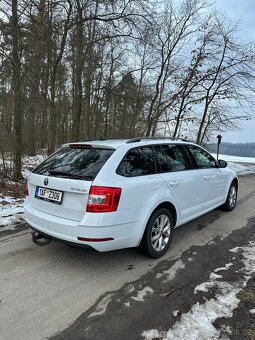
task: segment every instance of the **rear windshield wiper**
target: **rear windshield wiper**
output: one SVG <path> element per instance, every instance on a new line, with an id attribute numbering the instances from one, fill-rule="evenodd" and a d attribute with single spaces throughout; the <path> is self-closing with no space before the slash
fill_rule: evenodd
<path id="1" fill-rule="evenodd" d="M 49 174 L 55 176 L 64 176 L 68 178 L 78 179 L 87 180 L 91 181 L 94 180 L 95 177 L 92 176 L 80 175 L 73 174 L 69 172 L 60 171 L 56 170 L 48 170 Z"/>

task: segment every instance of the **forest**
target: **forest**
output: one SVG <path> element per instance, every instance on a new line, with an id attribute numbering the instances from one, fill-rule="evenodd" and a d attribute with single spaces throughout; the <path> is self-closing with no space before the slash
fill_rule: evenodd
<path id="1" fill-rule="evenodd" d="M 240 120 L 250 119 L 254 113 L 254 42 L 240 35 L 238 25 L 216 10 L 213 1 L 201 0 L 163 1 L 145 0 L 1 0 L 0 5 L 0 160 L 12 159 L 12 178 L 21 178 L 22 155 L 34 155 L 41 150 L 47 150 L 48 155 L 63 143 L 94 138 L 128 138 L 138 136 L 167 136 L 192 140 L 199 144 L 208 143 L 215 132 L 237 129 Z"/>

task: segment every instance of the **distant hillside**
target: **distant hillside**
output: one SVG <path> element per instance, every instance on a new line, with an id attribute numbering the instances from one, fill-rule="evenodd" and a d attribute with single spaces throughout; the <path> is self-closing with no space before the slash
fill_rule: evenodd
<path id="1" fill-rule="evenodd" d="M 247 157 L 255 157 L 255 143 L 228 143 L 224 142 L 220 144 L 220 153 L 225 155 L 229 155 Z M 210 143 L 212 144 L 207 144 L 206 147 L 210 152 L 216 153 L 217 149 L 217 143 Z"/>

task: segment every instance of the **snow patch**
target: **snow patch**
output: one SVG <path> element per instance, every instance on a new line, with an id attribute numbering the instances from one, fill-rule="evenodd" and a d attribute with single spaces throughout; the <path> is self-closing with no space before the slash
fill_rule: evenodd
<path id="1" fill-rule="evenodd" d="M 178 269 L 182 269 L 185 268 L 185 264 L 179 259 L 179 260 L 175 262 L 175 263 L 172 267 L 167 270 L 166 270 L 162 273 L 167 274 L 168 274 L 168 279 L 164 281 L 170 280 L 168 281 L 170 281 L 174 278 Z"/>
<path id="2" fill-rule="evenodd" d="M 145 330 L 142 334 L 142 337 L 143 335 L 146 339 L 147 340 L 152 340 L 156 338 L 162 338 L 162 334 L 165 332 L 159 332 L 158 330 L 154 329 L 146 331 Z"/>
<path id="3" fill-rule="evenodd" d="M 24 222 L 24 219 L 23 214 L 16 214 L 8 216 L 0 217 L 0 233 L 1 231 L 10 230 L 14 230 L 17 225 Z"/>
<path id="4" fill-rule="evenodd" d="M 214 280 L 222 278 L 222 275 L 217 274 L 215 273 L 211 273 L 209 277 L 210 280 Z"/>
<path id="5" fill-rule="evenodd" d="M 252 314 L 255 314 L 255 309 L 252 309 L 248 311 Z"/>
<path id="6" fill-rule="evenodd" d="M 223 333 L 228 333 L 230 336 L 232 333 L 232 331 L 230 326 L 222 325 L 221 327 L 221 331 L 225 332 Z"/>
<path id="7" fill-rule="evenodd" d="M 6 230 L 14 230 L 17 224 L 24 221 L 23 213 L 24 211 L 23 207 L 24 199 L 22 198 L 17 198 L 9 196 L 5 196 L 0 193 L 0 232 Z M 27 178 L 30 174 L 30 170 L 34 168 L 46 158 L 46 151 L 45 154 L 39 154 L 35 156 L 31 157 L 26 156 L 22 157 L 22 165 L 23 163 L 22 173 L 23 177 Z M 18 183 L 6 179 L 5 184 L 12 186 L 18 185 Z M 7 166 L 11 167 L 13 162 L 11 159 L 5 161 Z M 0 159 L 0 170 L 1 172 L 2 161 Z"/>
<path id="8" fill-rule="evenodd" d="M 177 316 L 179 312 L 179 310 L 175 310 L 174 312 L 173 310 L 173 316 L 176 317 L 177 317 Z"/>
<path id="9" fill-rule="evenodd" d="M 213 322 L 217 319 L 223 317 L 231 317 L 233 314 L 233 310 L 238 307 L 240 300 L 236 297 L 237 293 L 245 287 L 253 272 L 255 271 L 255 241 L 250 241 L 246 247 L 237 247 L 230 250 L 230 252 L 236 253 L 242 250 L 242 262 L 244 263 L 244 267 L 239 270 L 240 273 L 245 273 L 244 278 L 237 282 L 231 283 L 216 280 L 220 275 L 215 274 L 216 271 L 229 269 L 232 265 L 231 263 L 226 264 L 225 267 L 217 268 L 210 276 L 210 281 L 202 283 L 196 287 L 194 292 L 201 290 L 207 292 L 210 287 L 215 287 L 217 290 L 215 297 L 202 304 L 198 302 L 193 306 L 189 312 L 182 314 L 180 320 L 176 322 L 168 332 L 160 332 L 154 329 L 145 331 L 141 334 L 145 339 L 150 340 L 157 338 L 168 340 L 182 340 L 187 338 L 187 334 L 189 334 L 189 340 L 199 340 L 219 339 L 221 331 L 231 334 L 231 330 L 230 327 L 223 326 L 219 331 L 213 326 Z M 249 311 L 255 314 L 255 308 Z"/>
<path id="10" fill-rule="evenodd" d="M 201 306 L 198 302 L 192 307 L 191 311 L 181 316 L 181 320 L 174 325 L 172 329 L 167 332 L 165 339 L 185 339 L 186 334 L 189 334 L 189 340 L 193 340 L 200 339 L 206 340 L 216 338 L 218 337 L 220 332 L 211 324 L 218 318 L 221 317 L 232 317 L 232 310 L 238 306 L 239 301 L 235 296 L 239 291 L 239 289 L 234 289 L 226 294 L 218 295 L 216 299 L 212 299 L 206 302 Z"/>
<path id="11" fill-rule="evenodd" d="M 199 302 L 192 306 L 191 310 L 187 313 L 182 314 L 180 321 L 176 322 L 170 330 L 165 335 L 157 336 L 166 340 L 182 340 L 187 338 L 187 334 L 189 334 L 189 340 L 194 340 L 201 339 L 199 340 L 219 339 L 220 333 L 213 325 L 213 323 L 217 318 L 226 317 L 232 317 L 234 308 L 237 308 L 239 301 L 236 297 L 236 295 L 240 290 L 240 288 L 234 288 L 233 286 L 226 283 L 225 292 L 216 295 L 215 299 L 211 299 L 200 305 Z M 142 334 L 146 340 L 153 339 L 150 334 L 159 334 L 155 332 L 151 333 L 145 330 Z"/>
<path id="12" fill-rule="evenodd" d="M 204 282 L 196 286 L 194 290 L 194 294 L 197 294 L 198 291 L 207 292 L 208 292 L 210 288 L 214 287 L 214 282 Z"/>
<path id="13" fill-rule="evenodd" d="M 130 294 L 131 292 L 135 291 L 135 288 L 133 284 L 129 284 L 125 289 L 126 294 Z"/>
<path id="14" fill-rule="evenodd" d="M 232 267 L 233 265 L 233 263 L 227 263 L 224 267 L 220 267 L 215 269 L 214 272 L 215 273 L 219 272 L 220 271 L 225 271 L 229 269 L 231 265 Z"/>
<path id="15" fill-rule="evenodd" d="M 130 297 L 135 301 L 140 301 L 140 302 L 144 301 L 144 297 L 149 293 L 151 293 L 152 295 L 153 291 L 152 288 L 148 287 L 145 287 L 145 288 L 137 292 L 138 293 L 136 297 L 134 296 Z"/>
<path id="16" fill-rule="evenodd" d="M 236 247 L 230 250 L 229 251 L 233 253 L 237 253 L 239 251 L 240 247 Z"/>
<path id="17" fill-rule="evenodd" d="M 156 278 L 157 279 L 161 278 L 163 275 L 162 273 L 157 273 Z"/>
<path id="18" fill-rule="evenodd" d="M 96 307 L 94 312 L 92 312 L 89 316 L 89 318 L 96 316 L 101 315 L 105 313 L 108 305 L 111 301 L 112 296 L 114 295 L 113 293 L 109 293 L 100 301 Z"/>

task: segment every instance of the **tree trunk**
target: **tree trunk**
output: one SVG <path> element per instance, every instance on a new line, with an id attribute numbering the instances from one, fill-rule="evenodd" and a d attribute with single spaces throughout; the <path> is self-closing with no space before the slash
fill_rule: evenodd
<path id="1" fill-rule="evenodd" d="M 80 126 L 82 111 L 82 99 L 83 89 L 82 82 L 83 60 L 84 60 L 83 55 L 84 42 L 83 37 L 82 9 L 81 5 L 79 0 L 76 1 L 77 7 L 77 27 L 75 43 L 74 50 L 73 48 L 74 53 L 73 58 L 74 56 L 74 65 L 73 69 L 74 75 L 73 80 L 74 78 L 74 89 L 73 112 L 72 138 L 76 142 L 79 138 L 80 132 Z"/>
<path id="2" fill-rule="evenodd" d="M 35 33 L 35 54 L 34 67 L 31 86 L 29 102 L 28 113 L 28 135 L 29 139 L 27 152 L 29 156 L 34 156 L 36 153 L 36 144 L 38 140 L 38 131 L 36 131 L 36 121 L 39 104 L 39 91 L 41 75 L 42 61 L 43 28 L 43 24 L 45 13 L 45 0 L 41 0 L 38 9 L 38 14 L 35 20 L 35 26 L 36 24 Z"/>
<path id="3" fill-rule="evenodd" d="M 12 80 L 13 84 L 14 108 L 13 106 L 14 118 L 14 179 L 22 179 L 21 170 L 22 143 L 22 115 L 21 90 L 22 92 L 21 83 L 21 66 L 19 50 L 19 28 L 18 15 L 17 0 L 12 0 L 12 65 L 13 73 Z"/>

